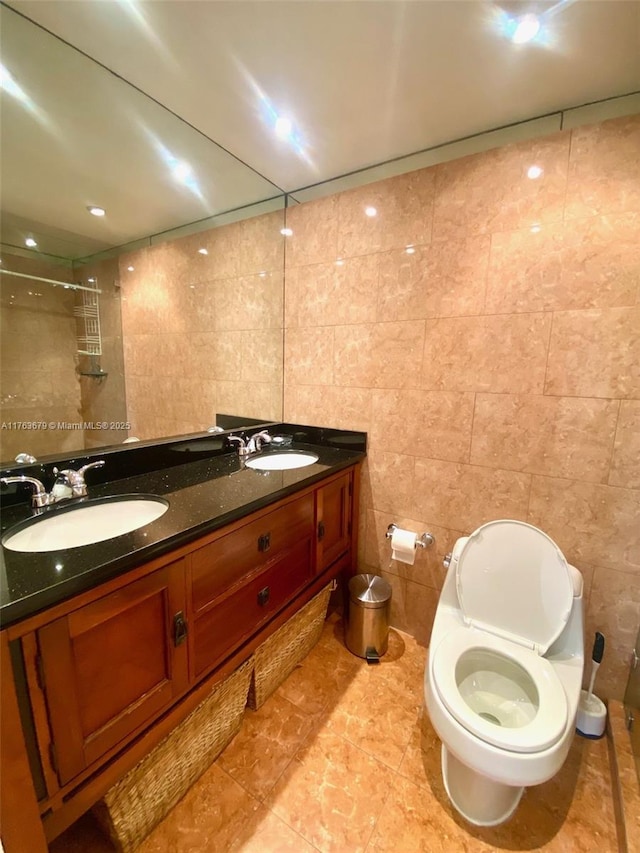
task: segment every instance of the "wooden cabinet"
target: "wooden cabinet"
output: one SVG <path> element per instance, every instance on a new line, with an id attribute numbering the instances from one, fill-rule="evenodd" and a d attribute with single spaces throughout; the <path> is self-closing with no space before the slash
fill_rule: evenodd
<path id="1" fill-rule="evenodd" d="M 37 633 L 42 678 L 60 783 L 64 785 L 121 740 L 167 708 L 187 687 L 187 645 L 183 642 L 182 629 L 185 606 L 183 562 L 178 561 L 44 626 Z"/>
<path id="2" fill-rule="evenodd" d="M 233 671 L 251 652 L 341 571 L 352 569 L 355 550 L 353 516 L 357 509 L 357 467 L 325 479 L 210 534 L 79 595 L 2 632 L 2 638 L 18 660 L 13 665 L 23 736 L 23 756 L 27 756 L 34 786 L 12 774 L 0 752 L 3 770 L 41 814 L 48 839 L 53 838 L 105 793 L 116 780 L 146 754 L 145 750 L 171 730 L 224 674 Z"/>
<path id="3" fill-rule="evenodd" d="M 316 495 L 317 517 L 317 536 L 318 542 L 316 564 L 317 571 L 321 572 L 350 550 L 352 539 L 352 472 L 347 472 L 318 488 Z"/>

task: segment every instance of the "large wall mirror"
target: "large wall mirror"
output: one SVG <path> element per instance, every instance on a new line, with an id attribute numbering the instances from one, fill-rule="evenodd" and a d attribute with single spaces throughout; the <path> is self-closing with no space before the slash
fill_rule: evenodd
<path id="1" fill-rule="evenodd" d="M 132 437 L 147 439 L 203 431 L 214 424 L 217 411 L 266 420 L 282 418 L 284 244 L 284 197 L 280 189 L 180 119 L 99 64 L 4 5 L 0 9 L 2 66 L 0 227 L 2 244 L 0 285 L 2 430 L 0 460 L 10 464 L 21 451 L 38 457 L 115 444 Z M 103 217 L 90 213 L 92 205 L 105 210 Z"/>

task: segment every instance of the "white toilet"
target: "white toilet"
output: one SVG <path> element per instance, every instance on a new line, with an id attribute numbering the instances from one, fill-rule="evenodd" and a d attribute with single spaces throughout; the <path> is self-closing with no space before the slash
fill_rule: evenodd
<path id="1" fill-rule="evenodd" d="M 485 524 L 468 537 L 460 538 L 456 543 L 435 616 L 425 674 L 425 699 L 431 721 L 442 742 L 442 772 L 445 789 L 454 807 L 467 821 L 480 826 L 494 826 L 506 821 L 516 809 L 525 787 L 545 782 L 556 774 L 565 760 L 573 736 L 584 665 L 582 579 L 580 572 L 568 564 L 557 545 L 543 532 L 525 522 L 500 520 Z"/>

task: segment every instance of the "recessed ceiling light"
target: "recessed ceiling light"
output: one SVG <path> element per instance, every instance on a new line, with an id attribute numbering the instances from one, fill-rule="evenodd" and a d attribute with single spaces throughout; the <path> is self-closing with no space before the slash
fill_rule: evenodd
<path id="1" fill-rule="evenodd" d="M 536 179 L 540 177 L 543 173 L 543 168 L 537 165 L 531 165 L 527 171 L 527 177 L 530 179 Z"/>
<path id="2" fill-rule="evenodd" d="M 288 139 L 292 133 L 293 129 L 292 122 L 288 118 L 282 117 L 278 117 L 275 122 L 274 127 L 275 134 L 281 139 Z"/>
<path id="3" fill-rule="evenodd" d="M 198 253 L 202 255 L 208 255 L 208 250 L 205 248 L 200 248 L 199 250 L 198 248 Z"/>
<path id="4" fill-rule="evenodd" d="M 267 275 L 266 271 L 261 271 L 258 276 L 263 278 L 267 276 Z"/>
<path id="5" fill-rule="evenodd" d="M 341 266 L 344 265 L 344 260 L 341 258 L 340 258 L 336 260 L 335 263 L 337 266 Z"/>
<path id="6" fill-rule="evenodd" d="M 294 231 L 290 228 L 285 227 L 280 230 L 280 233 L 284 236 L 292 236 Z"/>
<path id="7" fill-rule="evenodd" d="M 365 214 L 369 217 L 375 217 L 377 214 L 377 210 L 374 206 L 369 206 L 365 208 Z"/>
<path id="8" fill-rule="evenodd" d="M 409 245 L 405 248 L 405 252 L 408 254 L 414 254 L 415 252 L 416 251 L 414 246 L 413 245 Z"/>
<path id="9" fill-rule="evenodd" d="M 532 225 L 530 229 L 531 233 L 538 233 L 542 230 L 540 224 L 535 223 L 537 224 Z"/>
<path id="10" fill-rule="evenodd" d="M 87 205 L 87 209 L 89 213 L 97 217 L 103 217 L 106 213 L 105 209 L 101 208 L 102 207 L 91 205 Z"/>
<path id="11" fill-rule="evenodd" d="M 127 270 L 130 272 L 134 271 L 135 267 L 131 265 L 127 267 Z"/>
<path id="12" fill-rule="evenodd" d="M 515 28 L 511 37 L 512 42 L 518 44 L 523 44 L 529 42 L 535 38 L 539 31 L 541 26 L 539 18 L 534 14 L 527 14 L 514 21 Z"/>
<path id="13" fill-rule="evenodd" d="M 35 239 L 31 237 L 29 237 L 25 239 L 25 245 L 31 248 L 35 248 L 38 245 Z"/>
<path id="14" fill-rule="evenodd" d="M 96 278 L 95 277 L 91 277 L 89 278 L 88 279 L 88 283 L 94 283 L 96 282 Z"/>

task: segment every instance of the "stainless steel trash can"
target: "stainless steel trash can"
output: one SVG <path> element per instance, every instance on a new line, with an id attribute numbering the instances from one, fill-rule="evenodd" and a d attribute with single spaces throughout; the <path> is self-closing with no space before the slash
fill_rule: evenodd
<path id="1" fill-rule="evenodd" d="M 351 653 L 375 663 L 386 653 L 388 645 L 389 615 L 392 590 L 390 584 L 381 577 L 370 574 L 358 574 L 349 580 L 349 609 L 346 633 L 346 643 Z"/>

